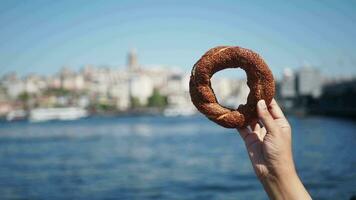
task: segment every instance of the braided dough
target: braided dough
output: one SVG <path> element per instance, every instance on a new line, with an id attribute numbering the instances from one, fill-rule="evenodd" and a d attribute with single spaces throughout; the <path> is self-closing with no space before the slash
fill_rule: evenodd
<path id="1" fill-rule="evenodd" d="M 191 73 L 190 82 L 190 93 L 192 101 L 199 111 L 205 115 L 211 120 L 224 127 L 229 128 L 240 128 L 249 125 L 257 116 L 256 105 L 259 100 L 264 99 L 267 105 L 270 103 L 275 93 L 275 85 L 272 73 L 262 58 L 256 53 L 250 50 L 236 46 L 219 46 L 211 49 L 202 56 L 194 66 Z M 233 109 L 221 106 L 218 102 L 212 88 L 210 79 L 214 73 L 227 68 L 237 68 L 239 67 L 245 71 L 247 75 L 247 84 L 250 89 L 246 105 L 239 105 L 238 109 Z"/>

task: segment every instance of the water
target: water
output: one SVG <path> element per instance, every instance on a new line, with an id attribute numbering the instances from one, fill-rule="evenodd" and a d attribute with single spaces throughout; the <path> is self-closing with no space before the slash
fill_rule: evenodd
<path id="1" fill-rule="evenodd" d="M 52 122 L 33 124 L 26 122 L 0 123 L 0 199 L 252 199 L 268 199 L 253 172 L 242 141 L 234 130 L 224 129 L 202 117 L 176 118 L 152 117 L 133 117 L 131 118 L 92 118 L 69 122 Z M 315 117 L 301 119 L 289 117 L 294 130 L 293 141 L 295 159 L 299 174 L 307 188 L 315 199 L 347 199 L 356 194 L 356 158 L 355 154 L 356 134 L 356 123 L 349 121 Z"/>

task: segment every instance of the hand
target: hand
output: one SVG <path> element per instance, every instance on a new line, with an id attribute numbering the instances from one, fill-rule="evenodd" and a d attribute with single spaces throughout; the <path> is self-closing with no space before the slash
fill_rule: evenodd
<path id="1" fill-rule="evenodd" d="M 262 183 L 266 191 L 271 199 L 311 199 L 296 173 L 292 152 L 291 133 L 291 128 L 282 111 L 274 99 L 267 107 L 264 100 L 260 100 L 257 105 L 257 112 L 260 122 L 264 123 L 261 125 L 257 120 L 248 127 L 238 130 L 245 143 L 249 156 L 256 174 Z"/>
<path id="2" fill-rule="evenodd" d="M 291 128 L 283 113 L 274 99 L 273 99 L 270 105 L 267 107 L 264 100 L 259 101 L 257 107 L 258 116 L 265 127 L 262 127 L 257 121 L 253 123 L 248 127 L 239 130 L 239 132 L 244 141 L 255 172 L 258 178 L 262 179 L 271 175 L 276 176 L 283 175 L 280 173 L 291 173 L 295 172 L 294 164 L 292 156 L 291 141 Z"/>

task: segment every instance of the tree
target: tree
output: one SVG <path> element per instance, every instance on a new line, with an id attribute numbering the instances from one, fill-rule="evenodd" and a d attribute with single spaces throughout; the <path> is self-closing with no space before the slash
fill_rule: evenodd
<path id="1" fill-rule="evenodd" d="M 130 98 L 131 102 L 131 108 L 137 108 L 142 107 L 142 106 L 138 98 L 136 97 L 132 97 Z"/>
<path id="2" fill-rule="evenodd" d="M 44 93 L 46 95 L 62 96 L 67 96 L 71 94 L 71 91 L 67 90 L 68 89 L 58 88 L 51 88 L 47 89 Z"/>
<path id="3" fill-rule="evenodd" d="M 19 94 L 17 98 L 21 103 L 24 109 L 26 109 L 26 110 L 30 108 L 31 107 L 30 105 L 30 101 L 32 97 L 30 94 L 26 92 L 23 92 Z"/>
<path id="4" fill-rule="evenodd" d="M 18 95 L 18 100 L 19 100 L 24 103 L 28 103 L 27 102 L 30 98 L 30 96 L 27 92 L 23 92 Z"/>
<path id="5" fill-rule="evenodd" d="M 151 107 L 165 107 L 167 104 L 167 97 L 160 94 L 160 92 L 156 89 L 154 89 L 153 94 L 149 97 L 148 102 L 148 106 Z"/>

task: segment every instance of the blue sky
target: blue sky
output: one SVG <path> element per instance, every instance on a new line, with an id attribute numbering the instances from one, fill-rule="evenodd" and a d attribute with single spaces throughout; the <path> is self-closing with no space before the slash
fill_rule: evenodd
<path id="1" fill-rule="evenodd" d="M 279 75 L 285 67 L 297 68 L 304 64 L 308 64 L 320 68 L 323 73 L 332 75 L 337 74 L 356 74 L 356 1 L 334 1 L 330 0 L 310 1 L 225 1 L 113 1 L 67 0 L 55 1 L 35 0 L 31 1 L 9 0 L 0 0 L 0 75 L 12 71 L 24 75 L 30 73 L 53 74 L 63 66 L 79 69 L 85 64 L 100 65 L 108 65 L 113 67 L 124 66 L 127 52 L 130 48 L 137 48 L 141 65 L 158 64 L 177 66 L 188 71 L 204 52 L 217 45 L 237 45 L 254 50 L 263 56 L 275 75 Z"/>

